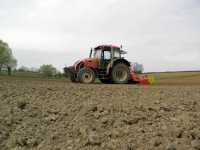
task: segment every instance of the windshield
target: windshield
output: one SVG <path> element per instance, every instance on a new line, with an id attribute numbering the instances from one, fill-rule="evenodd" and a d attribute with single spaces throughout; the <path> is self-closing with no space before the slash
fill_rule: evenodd
<path id="1" fill-rule="evenodd" d="M 93 58 L 101 59 L 101 54 L 102 50 L 101 49 L 97 49 L 94 51 Z"/>

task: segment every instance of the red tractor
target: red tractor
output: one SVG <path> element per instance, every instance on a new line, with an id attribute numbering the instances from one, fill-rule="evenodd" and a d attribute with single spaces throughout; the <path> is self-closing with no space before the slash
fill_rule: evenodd
<path id="1" fill-rule="evenodd" d="M 149 82 L 148 78 L 145 76 L 141 76 L 140 73 L 142 73 L 143 69 L 142 65 L 140 65 L 139 70 L 122 56 L 122 55 L 127 53 L 121 49 L 123 48 L 117 46 L 109 45 L 100 45 L 93 49 L 91 49 L 90 53 L 89 58 L 84 59 L 76 62 L 73 66 L 69 67 L 65 67 L 64 70 L 65 74 L 70 77 L 71 81 L 74 82 L 87 83 L 85 84 L 93 83 L 97 77 L 103 83 L 109 83 L 124 84 L 130 82 L 135 82 L 139 83 L 148 84 Z"/>

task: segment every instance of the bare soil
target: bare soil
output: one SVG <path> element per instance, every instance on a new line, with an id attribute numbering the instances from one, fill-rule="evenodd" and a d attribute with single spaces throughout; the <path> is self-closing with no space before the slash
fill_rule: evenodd
<path id="1" fill-rule="evenodd" d="M 200 84 L 193 84 L 193 79 L 190 86 L 190 81 L 182 82 L 175 83 L 168 86 L 164 80 L 163 84 L 150 86 L 130 85 L 117 85 L 95 84 L 88 85 L 80 84 L 75 84 L 65 81 L 35 80 L 28 80 L 0 77 L 0 150 L 200 150 Z"/>

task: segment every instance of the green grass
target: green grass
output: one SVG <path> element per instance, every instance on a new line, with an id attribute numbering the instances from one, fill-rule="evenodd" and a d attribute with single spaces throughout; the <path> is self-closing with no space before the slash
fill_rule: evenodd
<path id="1" fill-rule="evenodd" d="M 200 71 L 198 72 L 167 72 L 155 73 L 157 72 L 153 73 L 145 73 L 148 75 L 152 75 L 155 79 L 156 83 L 157 82 L 167 79 L 178 79 L 194 77 L 199 76 L 200 78 Z M 27 79 L 40 79 L 57 80 L 69 80 L 63 76 L 61 77 L 45 77 L 41 74 L 40 73 L 28 72 L 18 72 L 14 71 L 13 73 L 12 71 L 12 76 L 10 76 L 10 78 L 14 78 Z M 8 76 L 6 71 L 5 70 L 0 73 L 0 76 L 6 76 L 4 77 Z M 97 78 L 95 81 L 98 83 L 100 83 L 99 79 Z"/>
<path id="2" fill-rule="evenodd" d="M 172 79 L 185 78 L 191 77 L 200 76 L 200 72 L 164 72 L 162 73 L 149 73 L 149 75 L 153 75 L 156 80 L 168 79 Z"/>
<path id="3" fill-rule="evenodd" d="M 23 72 L 13 71 L 11 76 L 8 76 L 8 75 L 7 71 L 2 71 L 0 74 L 0 76 L 3 76 L 13 78 L 28 79 L 43 79 L 58 80 L 65 80 L 67 79 L 63 76 L 59 77 L 58 76 L 52 77 L 46 77 L 39 73 L 35 72 Z"/>

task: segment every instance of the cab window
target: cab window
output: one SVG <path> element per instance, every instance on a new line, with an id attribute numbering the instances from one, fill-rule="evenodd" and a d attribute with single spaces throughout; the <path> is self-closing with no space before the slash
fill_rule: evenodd
<path id="1" fill-rule="evenodd" d="M 101 49 L 96 49 L 94 53 L 94 57 L 93 55 L 94 58 L 101 59 Z"/>
<path id="2" fill-rule="evenodd" d="M 111 52 L 109 51 L 104 51 L 104 59 L 106 60 L 110 60 L 111 58 Z"/>

